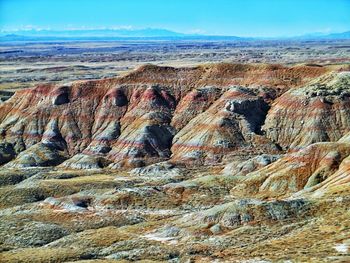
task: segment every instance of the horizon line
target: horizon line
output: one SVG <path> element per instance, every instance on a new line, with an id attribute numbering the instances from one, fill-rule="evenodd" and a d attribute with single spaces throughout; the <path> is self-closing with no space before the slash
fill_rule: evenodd
<path id="1" fill-rule="evenodd" d="M 190 30 L 187 32 L 181 32 L 174 30 L 166 28 L 150 27 L 135 27 L 130 25 L 128 26 L 119 26 L 103 27 L 105 26 L 97 27 L 76 27 L 56 28 L 44 27 L 28 26 L 16 28 L 0 28 L 0 33 L 4 34 L 8 33 L 25 32 L 38 32 L 36 33 L 45 32 L 58 32 L 91 31 L 122 31 L 122 30 L 131 32 L 135 31 L 150 30 L 159 30 L 168 31 L 171 33 L 182 35 L 185 37 L 188 36 L 196 36 L 219 37 L 228 37 L 251 38 L 291 38 L 307 36 L 311 35 L 321 36 L 325 36 L 333 34 L 340 34 L 350 32 L 350 29 L 343 31 L 326 31 L 328 32 L 316 31 L 310 32 L 293 35 L 278 35 L 274 36 L 258 35 L 247 35 L 245 36 L 241 35 L 219 34 L 213 34 L 207 33 L 203 30 Z M 104 37 L 103 35 L 99 37 Z M 107 37 L 112 37 L 111 35 Z"/>

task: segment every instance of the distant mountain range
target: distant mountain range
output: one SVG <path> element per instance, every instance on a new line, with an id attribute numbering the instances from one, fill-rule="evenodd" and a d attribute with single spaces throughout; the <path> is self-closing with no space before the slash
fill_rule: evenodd
<path id="1" fill-rule="evenodd" d="M 143 29 L 91 29 L 81 30 L 83 29 L 75 30 L 30 30 L 8 31 L 0 31 L 0 41 L 39 41 L 62 40 L 113 40 L 134 39 L 175 40 L 173 39 L 186 40 L 224 40 L 231 41 L 235 40 L 239 41 L 284 39 L 289 40 L 327 40 L 350 39 L 350 31 L 339 33 L 325 34 L 317 33 L 292 37 L 271 38 L 255 37 L 247 37 L 212 35 L 188 34 L 180 33 L 165 29 L 151 28 L 147 28 Z"/>
<path id="2" fill-rule="evenodd" d="M 172 37 L 185 36 L 185 34 L 179 33 L 172 31 L 164 29 L 144 28 L 146 29 L 95 29 L 63 30 L 31 30 L 9 31 L 4 31 L 0 33 L 1 36 L 8 35 L 14 35 L 34 37 Z"/>
<path id="3" fill-rule="evenodd" d="M 350 31 L 345 31 L 347 32 L 337 33 L 333 33 L 329 34 L 319 33 L 308 34 L 299 36 L 291 37 L 294 39 L 306 39 L 306 40 L 310 39 L 310 40 L 314 39 L 318 40 L 319 39 L 330 40 L 335 39 L 333 40 L 340 39 L 350 39 Z"/>

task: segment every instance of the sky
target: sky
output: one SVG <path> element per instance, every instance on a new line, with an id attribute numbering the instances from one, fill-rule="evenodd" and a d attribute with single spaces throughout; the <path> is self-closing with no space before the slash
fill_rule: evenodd
<path id="1" fill-rule="evenodd" d="M 113 0 L 0 0 L 0 30 L 7 31 L 30 29 L 49 29 L 53 30 L 72 29 L 125 28 L 135 29 L 150 28 L 161 28 L 183 33 L 214 35 L 249 36 L 269 37 L 302 35 L 316 32 L 323 33 L 330 33 L 350 31 L 350 0 Z"/>

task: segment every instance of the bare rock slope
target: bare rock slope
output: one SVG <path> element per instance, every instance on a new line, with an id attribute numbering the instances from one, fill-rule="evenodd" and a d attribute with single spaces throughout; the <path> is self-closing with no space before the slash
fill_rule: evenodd
<path id="1" fill-rule="evenodd" d="M 295 91 L 285 92 L 291 88 L 306 84 L 315 77 L 326 74 L 330 69 L 325 67 L 297 66 L 289 68 L 276 65 L 215 64 L 190 68 L 179 68 L 159 67 L 150 65 L 144 66 L 124 77 L 113 79 L 68 83 L 62 86 L 42 85 L 35 88 L 19 91 L 10 99 L 0 105 L 0 136 L 3 143 L 11 144 L 17 155 L 11 155 L 1 159 L 4 163 L 15 157 L 7 166 L 43 166 L 56 165 L 78 154 L 90 155 L 95 158 L 76 158 L 63 164 L 68 167 L 102 167 L 108 164 L 111 168 L 124 167 L 136 167 L 173 158 L 176 161 L 187 161 L 194 159 L 201 163 L 219 163 L 225 154 L 232 152 L 244 154 L 277 153 L 280 146 L 295 146 L 298 142 L 294 131 L 286 141 L 284 131 L 277 134 L 272 129 L 280 129 L 279 125 L 274 125 L 278 118 L 279 105 L 287 97 L 293 97 Z M 331 96 L 341 96 L 341 100 L 332 105 L 326 100 L 323 115 L 332 115 L 333 122 L 339 117 L 332 113 L 347 105 L 347 96 L 345 90 Z M 316 134 L 304 144 L 325 140 L 335 140 L 343 134 L 348 127 L 348 123 L 344 123 L 333 132 L 322 135 Z M 75 164 L 88 160 L 94 161 L 93 165 Z M 318 99 L 309 106 L 318 109 Z M 265 128 L 267 132 L 265 137 L 262 127 L 267 117 Z M 286 111 L 286 125 L 291 125 Z M 268 114 L 271 103 L 273 107 Z M 283 92 L 284 95 L 275 101 Z M 328 83 L 326 76 L 324 82 Z"/>

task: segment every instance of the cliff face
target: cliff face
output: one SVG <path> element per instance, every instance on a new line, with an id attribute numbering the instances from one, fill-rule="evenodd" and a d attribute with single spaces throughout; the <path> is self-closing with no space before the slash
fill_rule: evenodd
<path id="1" fill-rule="evenodd" d="M 16 154 L 7 155 L 1 159 L 8 167 L 19 166 L 44 166 L 57 165 L 67 160 L 61 165 L 67 167 L 90 168 L 108 166 L 112 168 L 141 166 L 152 163 L 170 159 L 176 162 L 217 164 L 226 154 L 243 155 L 255 155 L 263 153 L 281 153 L 281 147 L 285 149 L 306 145 L 320 141 L 335 141 L 347 131 L 350 126 L 348 119 L 347 75 L 343 73 L 327 73 L 331 69 L 323 67 L 299 66 L 289 68 L 276 65 L 257 65 L 217 64 L 188 68 L 175 68 L 147 65 L 121 78 L 70 83 L 62 86 L 48 85 L 41 85 L 35 88 L 17 92 L 13 97 L 0 105 L 0 131 L 2 144 L 12 148 Z M 317 84 L 308 84 L 313 78 L 327 74 Z"/>

